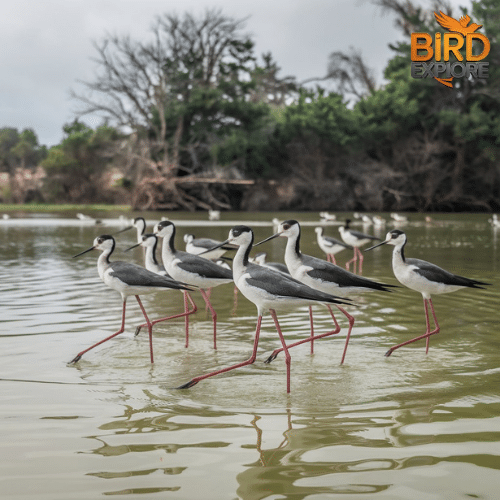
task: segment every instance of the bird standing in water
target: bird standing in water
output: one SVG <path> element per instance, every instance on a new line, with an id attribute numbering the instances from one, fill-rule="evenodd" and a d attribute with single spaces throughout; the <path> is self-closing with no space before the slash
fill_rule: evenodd
<path id="1" fill-rule="evenodd" d="M 191 290 L 185 284 L 149 271 L 140 266 L 131 263 L 120 261 L 110 261 L 109 259 L 115 248 L 115 239 L 109 235 L 103 235 L 96 238 L 92 247 L 74 256 L 78 257 L 92 250 L 98 250 L 102 252 L 97 261 L 98 273 L 105 284 L 121 294 L 123 303 L 122 312 L 122 321 L 120 330 L 79 353 L 69 364 L 73 364 L 79 361 L 84 354 L 99 345 L 122 333 L 125 327 L 125 314 L 127 297 L 134 294 L 146 320 L 149 334 L 151 364 L 153 361 L 152 324 L 148 317 L 140 299 L 138 295 L 153 293 L 162 290 L 176 289 L 181 290 Z"/>
<path id="2" fill-rule="evenodd" d="M 400 283 L 411 289 L 421 293 L 423 298 L 426 320 L 426 330 L 424 334 L 390 348 L 385 355 L 390 356 L 394 350 L 419 340 L 426 339 L 426 354 L 428 353 L 430 336 L 437 334 L 440 330 L 431 297 L 434 294 L 449 293 L 466 287 L 471 288 L 484 288 L 487 283 L 455 275 L 433 264 L 423 260 L 405 257 L 404 250 L 407 240 L 407 236 L 403 231 L 396 229 L 387 233 L 386 240 L 365 250 L 369 251 L 382 245 L 389 244 L 394 246 L 392 261 L 393 272 Z M 435 325 L 435 328 L 431 332 L 428 307 L 430 306 Z"/>
<path id="3" fill-rule="evenodd" d="M 263 314 L 268 309 L 272 317 L 285 354 L 285 359 L 287 371 L 287 392 L 290 392 L 290 374 L 291 358 L 277 318 L 276 311 L 314 303 L 335 304 L 345 304 L 349 303 L 348 299 L 342 299 L 313 289 L 287 275 L 262 266 L 250 263 L 248 258 L 253 245 L 254 237 L 253 231 L 247 226 L 236 226 L 230 230 L 229 237 L 222 245 L 229 243 L 239 246 L 233 261 L 233 271 L 234 281 L 239 290 L 245 297 L 256 305 L 258 318 L 252 355 L 248 360 L 207 374 L 196 377 L 178 388 L 190 388 L 202 380 L 217 375 L 254 363 L 256 356 L 260 333 Z M 313 338 L 321 338 L 337 332 L 329 332 Z M 307 341 L 313 340 L 310 337 Z"/>

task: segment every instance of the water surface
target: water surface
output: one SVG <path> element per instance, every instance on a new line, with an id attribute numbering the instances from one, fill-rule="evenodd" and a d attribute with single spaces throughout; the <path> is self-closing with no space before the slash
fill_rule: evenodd
<path id="1" fill-rule="evenodd" d="M 292 350 L 292 391 L 286 395 L 284 358 L 279 357 L 269 366 L 262 362 L 280 344 L 271 319 L 266 316 L 256 364 L 206 380 L 189 390 L 172 389 L 197 375 L 242 361 L 251 354 L 257 309 L 239 294 L 235 303 L 231 284 L 213 289 L 212 300 L 219 317 L 217 352 L 211 348 L 211 323 L 199 294 L 195 297 L 199 310 L 191 322 L 190 348 L 184 349 L 184 321 L 159 324 L 154 331 L 155 364 L 150 365 L 147 334 L 134 337 L 135 326 L 143 322 L 136 301 L 129 299 L 126 332 L 85 355 L 75 367 L 65 365 L 78 352 L 119 329 L 121 306 L 119 294 L 106 288 L 97 275 L 95 252 L 72 260 L 73 255 L 91 246 L 96 235 L 118 231 L 120 223 L 111 219 L 100 225 L 79 222 L 73 215 L 16 220 L 15 216 L 0 223 L 0 342 L 2 350 L 0 408 L 1 490 L 6 499 L 95 499 L 103 496 L 174 499 L 421 499 L 497 498 L 500 484 L 500 437 L 499 235 L 492 230 L 485 215 L 433 215 L 434 223 L 426 225 L 423 214 L 409 215 L 407 255 L 431 261 L 459 274 L 494 284 L 486 290 L 465 290 L 433 299 L 442 333 L 432 338 L 428 356 L 423 343 L 416 343 L 383 357 L 389 347 L 425 332 L 422 296 L 403 287 L 392 293 L 371 293 L 359 297 L 349 311 L 357 318 L 344 366 L 339 366 L 347 324 L 340 316 L 341 334 L 316 342 L 314 356 L 305 345 Z M 272 234 L 271 218 L 295 218 L 304 222 L 302 248 L 305 253 L 322 256 L 314 237 L 317 214 L 251 214 L 223 213 L 221 224 L 200 224 L 200 214 L 173 214 L 170 218 L 179 220 L 178 247 L 184 232 L 225 240 L 231 220 L 244 221 L 255 228 L 257 241 Z M 390 266 L 391 247 L 383 247 L 365 255 L 362 275 L 396 285 Z M 176 291 L 144 297 L 143 303 L 152 318 L 180 312 L 183 296 Z M 291 342 L 308 335 L 308 310 L 303 308 L 279 317 L 285 334 Z M 122 251 L 135 242 L 135 232 L 117 235 L 116 259 L 141 262 L 141 250 L 126 254 Z M 279 238 L 262 247 L 270 260 L 282 261 L 285 241 Z M 331 330 L 331 319 L 325 309 L 315 308 L 316 332 Z M 330 225 L 326 234 L 338 236 L 336 225 Z M 337 260 L 342 265 L 351 255 L 345 251 Z M 147 214 L 148 223 L 159 219 L 162 214 Z M 358 228 L 373 233 L 373 228 Z"/>

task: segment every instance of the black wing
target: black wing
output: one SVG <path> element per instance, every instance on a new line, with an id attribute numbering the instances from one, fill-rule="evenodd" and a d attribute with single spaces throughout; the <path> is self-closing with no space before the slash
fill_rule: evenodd
<path id="1" fill-rule="evenodd" d="M 431 281 L 442 283 L 446 285 L 450 285 L 477 288 L 485 288 L 483 287 L 491 284 L 456 275 L 445 270 L 429 262 L 418 259 L 406 259 L 406 263 L 418 267 L 413 271 L 416 273 Z"/>
<path id="2" fill-rule="evenodd" d="M 333 296 L 311 288 L 310 287 L 291 277 L 270 269 L 263 269 L 261 266 L 249 264 L 246 271 L 251 273 L 246 282 L 251 286 L 262 289 L 274 295 L 284 297 L 293 297 L 308 300 L 338 304 L 351 304 L 350 300 Z"/>
<path id="3" fill-rule="evenodd" d="M 178 263 L 178 267 L 188 272 L 192 272 L 206 278 L 224 279 L 233 280 L 233 274 L 231 270 L 224 268 L 213 262 L 202 257 L 184 252 L 182 252 L 182 260 Z M 181 252 L 177 252 L 179 255 Z"/>
<path id="4" fill-rule="evenodd" d="M 340 287 L 362 287 L 382 291 L 391 291 L 387 288 L 394 288 L 398 286 L 376 282 L 350 272 L 340 267 L 323 260 L 310 256 L 302 255 L 302 261 L 304 265 L 314 268 L 306 273 L 313 278 L 328 282 L 334 282 Z"/>
<path id="5" fill-rule="evenodd" d="M 182 290 L 191 290 L 190 286 L 180 282 L 152 272 L 140 266 L 131 263 L 120 261 L 112 262 L 112 269 L 110 275 L 119 279 L 131 286 L 148 286 L 161 287 Z"/>

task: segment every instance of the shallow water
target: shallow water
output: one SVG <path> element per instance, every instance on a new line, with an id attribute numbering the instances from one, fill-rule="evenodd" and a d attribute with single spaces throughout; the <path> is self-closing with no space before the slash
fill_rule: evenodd
<path id="1" fill-rule="evenodd" d="M 421 499 L 497 498 L 500 481 L 500 407 L 499 260 L 500 236 L 491 229 L 485 215 L 432 215 L 436 222 L 425 225 L 423 214 L 410 215 L 410 223 L 403 228 L 409 236 L 406 255 L 429 260 L 456 273 L 494 284 L 486 290 L 465 290 L 433 299 L 442 333 L 432 338 L 428 356 L 423 342 L 403 347 L 387 359 L 384 354 L 390 346 L 425 332 L 422 296 L 402 287 L 391 293 L 372 293 L 356 298 L 356 306 L 348 309 L 357 318 L 344 365 L 339 364 L 345 337 L 345 319 L 338 318 L 343 328 L 338 336 L 316 341 L 314 356 L 305 345 L 292 349 L 292 390 L 286 394 L 284 361 L 281 356 L 268 366 L 262 362 L 280 344 L 271 319 L 265 316 L 256 364 L 204 381 L 189 390 L 173 389 L 197 375 L 245 360 L 251 352 L 256 320 L 256 308 L 239 294 L 235 304 L 232 285 L 215 288 L 211 297 L 218 316 L 218 351 L 211 348 L 211 323 L 199 294 L 195 296 L 199 311 L 191 320 L 190 348 L 185 349 L 183 319 L 157 325 L 154 330 L 155 363 L 151 366 L 146 333 L 134 337 L 135 326 L 142 323 L 140 310 L 133 299 L 128 302 L 126 332 L 86 354 L 76 366 L 65 365 L 77 352 L 119 329 L 121 306 L 119 295 L 102 284 L 96 272 L 96 252 L 72 260 L 72 256 L 90 246 L 96 235 L 118 231 L 120 224 L 109 218 L 101 226 L 77 221 L 72 213 L 62 220 L 56 217 L 21 220 L 13 216 L 7 221 L 0 221 L 0 343 L 2 350 L 0 369 L 0 485 L 3 496 L 10 499 L 93 499 L 106 495 L 131 498 L 214 499 Z M 251 214 L 223 213 L 223 223 L 210 226 L 199 222 L 200 214 L 173 214 L 172 219 L 179 219 L 178 247 L 184 232 L 225 240 L 231 219 L 255 226 L 257 241 L 271 234 L 273 216 L 303 220 L 302 251 L 321 257 L 313 229 L 318 214 Z M 396 285 L 390 266 L 391 249 L 385 246 L 365 255 L 362 275 Z M 183 297 L 178 291 L 143 297 L 144 306 L 152 318 L 180 312 Z M 280 317 L 281 325 L 290 342 L 308 335 L 308 311 L 303 308 Z M 122 251 L 136 241 L 132 231 L 118 235 L 115 259 L 141 262 L 141 249 L 126 254 Z M 281 261 L 285 242 L 280 237 L 262 247 L 270 260 Z M 331 330 L 331 319 L 325 309 L 315 308 L 316 332 Z M 337 259 L 342 266 L 351 255 L 344 251 Z M 330 225 L 326 234 L 337 236 L 336 226 Z"/>

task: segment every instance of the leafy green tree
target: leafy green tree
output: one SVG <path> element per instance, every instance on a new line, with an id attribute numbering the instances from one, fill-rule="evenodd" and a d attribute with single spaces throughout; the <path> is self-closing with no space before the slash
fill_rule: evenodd
<path id="1" fill-rule="evenodd" d="M 94 130 L 82 123 L 75 120 L 73 123 L 64 126 L 65 137 L 59 145 L 50 148 L 47 157 L 42 163 L 47 173 L 45 184 L 45 193 L 50 201 L 63 201 L 82 202 L 96 201 L 100 194 L 99 181 L 112 158 L 115 150 L 115 143 L 121 136 L 115 128 L 104 125 Z"/>
<path id="2" fill-rule="evenodd" d="M 38 145 L 38 139 L 35 133 L 32 129 L 24 129 L 20 134 L 16 128 L 0 128 L 0 169 L 8 172 L 13 173 L 16 168 L 34 168 L 46 155 L 46 147 Z"/>

